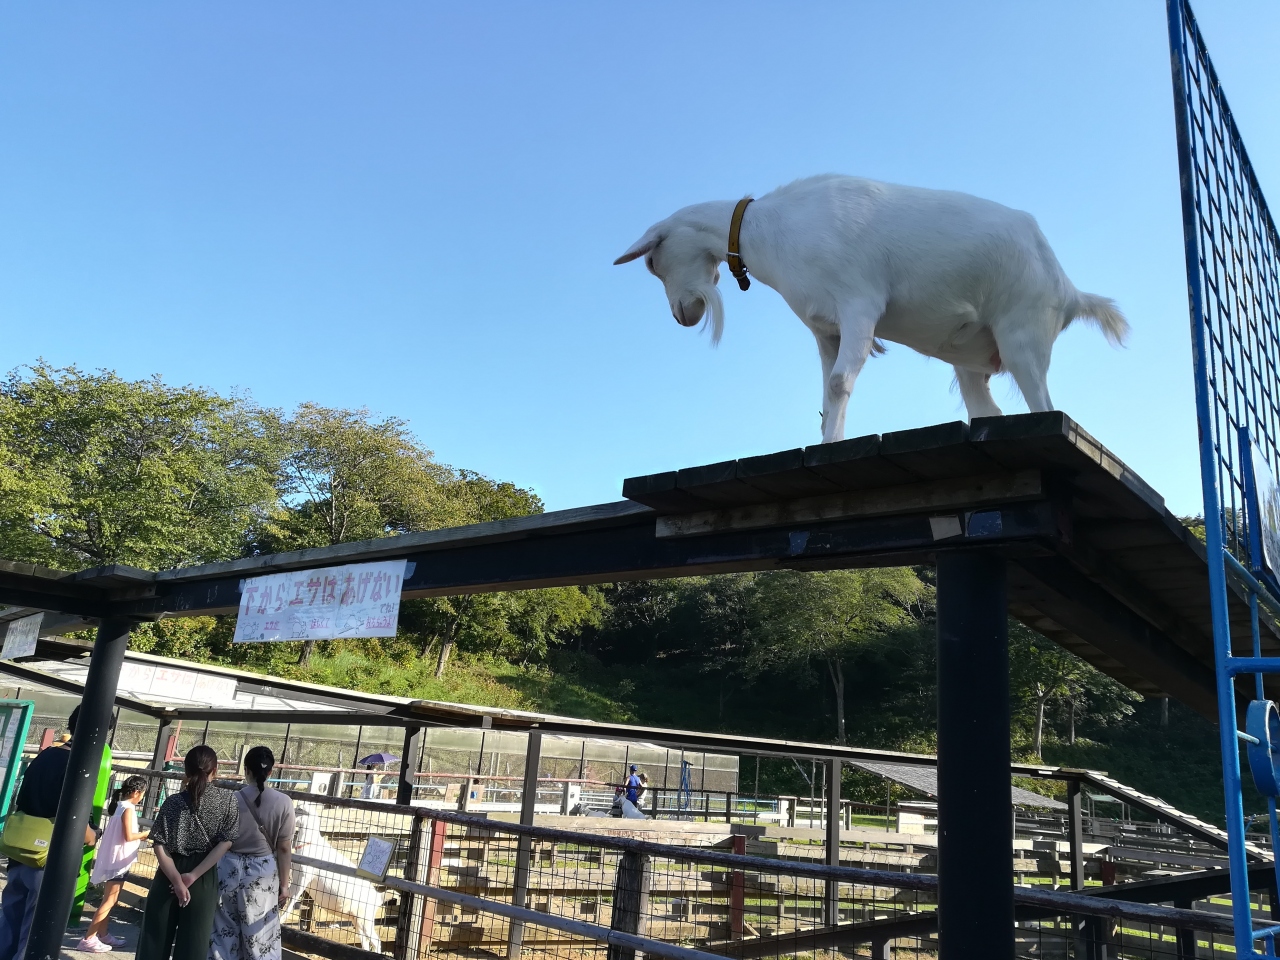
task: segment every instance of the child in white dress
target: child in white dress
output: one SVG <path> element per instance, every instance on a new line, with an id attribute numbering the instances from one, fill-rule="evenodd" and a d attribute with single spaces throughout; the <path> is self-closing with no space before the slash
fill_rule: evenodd
<path id="1" fill-rule="evenodd" d="M 136 807 L 143 797 L 147 782 L 142 776 L 129 776 L 116 792 L 109 808 L 110 818 L 99 842 L 96 859 L 90 877 L 91 883 L 105 885 L 102 899 L 86 934 L 74 949 L 84 952 L 103 953 L 124 945 L 124 939 L 111 936 L 107 933 L 109 914 L 118 899 L 126 874 L 137 857 L 141 841 L 148 836 L 149 831 L 139 829 Z"/>

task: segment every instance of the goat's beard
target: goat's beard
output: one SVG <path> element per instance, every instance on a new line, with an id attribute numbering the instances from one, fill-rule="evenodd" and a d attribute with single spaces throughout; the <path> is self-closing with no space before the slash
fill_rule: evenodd
<path id="1" fill-rule="evenodd" d="M 723 300 L 717 286 L 713 283 L 706 283 L 695 288 L 692 292 L 703 301 L 706 307 L 706 315 L 703 322 L 705 327 L 710 330 L 711 346 L 717 346 L 721 340 L 724 324 L 724 307 Z"/>

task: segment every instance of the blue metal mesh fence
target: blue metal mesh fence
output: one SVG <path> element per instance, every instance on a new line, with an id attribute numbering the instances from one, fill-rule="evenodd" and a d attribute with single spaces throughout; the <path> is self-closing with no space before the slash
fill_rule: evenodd
<path id="1" fill-rule="evenodd" d="M 1242 694 L 1264 700 L 1263 672 L 1280 672 L 1280 658 L 1264 659 L 1260 606 L 1276 611 L 1280 605 L 1250 572 L 1260 572 L 1264 560 L 1261 541 L 1262 514 L 1249 498 L 1266 474 L 1280 476 L 1280 308 L 1280 238 L 1188 0 L 1167 0 L 1195 378 L 1195 385 L 1213 624 L 1220 736 L 1237 956 L 1275 955 L 1272 935 L 1279 927 L 1256 927 L 1249 906 L 1236 698 Z M 1228 586 L 1250 604 L 1251 624 L 1233 644 Z M 1236 676 L 1254 673 L 1253 691 L 1237 688 Z M 1276 803 L 1269 802 L 1272 836 L 1277 836 Z M 1261 942 L 1267 954 L 1256 952 Z"/>
<path id="2" fill-rule="evenodd" d="M 1280 271 L 1280 238 L 1202 37 L 1187 0 L 1169 0 L 1189 290 L 1198 378 L 1205 394 L 1201 425 L 1213 447 L 1212 467 L 1224 544 L 1244 562 L 1244 473 L 1238 435 L 1243 428 L 1262 453 L 1273 474 L 1280 475 Z"/>

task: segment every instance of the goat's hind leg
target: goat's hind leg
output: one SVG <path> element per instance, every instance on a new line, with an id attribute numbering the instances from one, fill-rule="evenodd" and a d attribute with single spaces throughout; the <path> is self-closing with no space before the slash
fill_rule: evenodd
<path id="1" fill-rule="evenodd" d="M 990 374 L 954 366 L 956 380 L 970 421 L 976 417 L 1003 416 L 1002 411 L 993 399 L 990 389 Z"/>
<path id="2" fill-rule="evenodd" d="M 1012 336 L 997 337 L 1002 366 L 1012 375 L 1031 412 L 1044 412 L 1054 410 L 1047 386 L 1047 378 L 1053 339 L 1044 342 L 1031 330 L 1024 329 Z"/>

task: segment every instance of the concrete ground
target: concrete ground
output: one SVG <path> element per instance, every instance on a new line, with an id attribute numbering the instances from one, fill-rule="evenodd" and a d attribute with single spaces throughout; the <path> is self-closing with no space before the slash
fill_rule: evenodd
<path id="1" fill-rule="evenodd" d="M 97 954 L 75 951 L 75 947 L 82 938 L 92 916 L 92 909 L 86 909 L 83 921 L 67 932 L 63 940 L 62 960 L 83 960 L 95 956 L 117 960 L 134 957 L 138 939 L 140 914 L 123 907 L 118 907 L 112 914 L 109 926 L 109 933 L 114 936 L 126 939 L 126 945 L 107 953 Z"/>
<path id="2" fill-rule="evenodd" d="M 117 937 L 126 939 L 126 945 L 108 953 L 94 954 L 76 951 L 75 947 L 83 937 L 87 929 L 98 900 L 91 892 L 82 921 L 67 931 L 64 937 L 61 960 L 86 960 L 91 957 L 97 956 L 110 960 L 132 960 L 136 951 L 141 913 L 122 905 L 113 910 L 108 932 Z M 0 869 L 0 891 L 5 883 L 4 870 Z"/>

